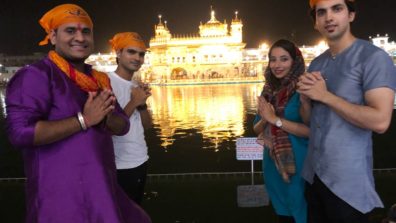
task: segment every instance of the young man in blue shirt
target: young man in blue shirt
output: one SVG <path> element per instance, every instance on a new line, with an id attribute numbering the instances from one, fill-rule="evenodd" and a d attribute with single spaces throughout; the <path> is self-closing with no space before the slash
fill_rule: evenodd
<path id="1" fill-rule="evenodd" d="M 298 92 L 311 100 L 301 100 L 306 104 L 302 107 L 310 123 L 310 144 L 302 175 L 307 181 L 306 196 L 308 204 L 308 214 L 309 222 L 321 223 L 334 222 L 341 223 L 368 222 L 368 212 L 377 207 L 384 207 L 375 189 L 373 174 L 372 131 L 383 134 L 389 127 L 393 110 L 394 94 L 396 87 L 396 71 L 392 61 L 388 54 L 379 48 L 368 42 L 357 38 L 351 33 L 350 24 L 355 18 L 355 6 L 353 0 L 310 0 L 315 27 L 327 41 L 329 49 L 313 60 L 307 72 L 300 79 L 298 86 Z"/>

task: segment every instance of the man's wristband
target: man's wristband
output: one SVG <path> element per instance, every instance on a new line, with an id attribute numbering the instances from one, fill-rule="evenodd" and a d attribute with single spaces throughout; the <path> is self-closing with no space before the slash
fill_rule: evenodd
<path id="1" fill-rule="evenodd" d="M 136 106 L 137 110 L 141 111 L 142 110 L 147 110 L 147 105 L 145 102 L 145 104 L 137 106 L 137 108 Z"/>
<path id="2" fill-rule="evenodd" d="M 85 131 L 86 129 L 87 131 L 87 126 L 85 122 L 84 118 L 81 112 L 79 112 L 78 111 L 77 116 L 81 129 Z"/>

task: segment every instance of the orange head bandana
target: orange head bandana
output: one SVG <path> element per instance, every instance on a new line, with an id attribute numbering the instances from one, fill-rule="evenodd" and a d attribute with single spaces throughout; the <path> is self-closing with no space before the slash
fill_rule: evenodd
<path id="1" fill-rule="evenodd" d="M 115 34 L 113 38 L 110 41 L 109 39 L 109 43 L 114 51 L 117 51 L 126 47 L 138 47 L 144 50 L 146 50 L 146 47 L 142 39 L 138 33 L 132 32 L 122 32 L 124 33 L 119 33 Z"/>
<path id="2" fill-rule="evenodd" d="M 310 0 L 309 3 L 311 8 L 314 8 L 317 3 L 318 2 L 321 0 Z M 354 0 L 348 0 L 346 1 L 354 2 Z"/>
<path id="3" fill-rule="evenodd" d="M 66 23 L 71 23 L 75 22 L 82 23 L 92 28 L 93 24 L 91 19 L 86 11 L 80 7 L 76 5 L 72 4 L 63 4 L 58 6 L 57 6 L 46 13 L 39 21 L 40 24 L 44 29 L 47 34 L 44 40 L 39 43 L 40 46 L 48 44 L 49 39 L 49 35 L 51 31 Z"/>
<path id="4" fill-rule="evenodd" d="M 314 7 L 318 1 L 319 0 L 310 0 L 309 3 L 311 8 L 315 8 Z"/>

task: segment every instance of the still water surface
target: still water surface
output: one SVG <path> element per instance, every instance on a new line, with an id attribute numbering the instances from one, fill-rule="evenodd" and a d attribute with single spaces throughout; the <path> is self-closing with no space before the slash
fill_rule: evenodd
<path id="1" fill-rule="evenodd" d="M 262 84 L 241 84 L 237 85 L 183 86 L 173 87 L 153 87 L 149 102 L 153 115 L 154 126 L 146 134 L 150 154 L 149 169 L 149 174 L 168 173 L 225 172 L 234 172 L 250 171 L 250 161 L 236 161 L 235 156 L 235 141 L 237 137 L 246 136 L 254 136 L 252 129 L 252 123 L 256 108 L 256 98 L 261 92 Z M 169 179 L 150 180 L 147 187 L 148 194 L 157 196 L 145 200 L 144 207 L 156 222 L 223 222 L 227 218 L 226 222 L 275 222 L 274 212 L 270 207 L 252 208 L 238 208 L 236 204 L 236 190 L 238 185 L 249 185 L 250 179 L 242 180 L 236 177 L 226 178 L 221 175 L 213 174 L 215 178 L 195 175 L 187 179 L 176 177 Z M 23 167 L 19 152 L 13 149 L 6 138 L 4 128 L 4 89 L 0 89 L 0 177 L 23 177 Z M 0 222 L 14 222 L 21 221 L 24 211 L 24 203 L 23 184 L 18 182 L 3 182 L 0 186 L 0 210 L 8 210 L 11 202 L 13 208 L 5 213 L 0 211 Z M 396 133 L 396 121 L 394 113 L 390 128 L 386 134 L 380 135 L 374 134 L 374 163 L 376 168 L 390 168 L 395 167 L 396 153 L 396 141 L 394 137 Z M 395 202 L 395 176 L 394 172 L 379 172 L 375 175 L 377 188 L 387 208 Z M 370 222 L 378 222 L 384 216 L 386 209 L 382 209 L 373 213 Z M 262 169 L 256 161 L 255 171 Z M 257 179 L 256 184 L 263 184 L 262 179 Z"/>
<path id="2" fill-rule="evenodd" d="M 238 137 L 253 137 L 252 124 L 256 109 L 256 99 L 262 88 L 262 84 L 229 84 L 227 85 L 207 85 L 152 87 L 152 95 L 148 102 L 152 111 L 154 126 L 146 132 L 146 140 L 148 144 L 150 160 L 149 165 L 149 174 L 166 173 L 217 172 L 250 171 L 250 161 L 237 161 L 235 157 L 235 142 Z M 0 173 L 0 177 L 14 177 L 23 176 L 22 163 L 19 152 L 13 150 L 7 139 L 4 129 L 4 89 L 0 88 Z M 394 137 L 396 133 L 396 116 L 394 113 L 391 125 L 387 132 L 381 135 L 373 134 L 374 158 L 374 168 L 395 168 L 396 152 L 396 141 Z M 262 170 L 258 160 L 255 167 L 256 171 Z"/>
<path id="3" fill-rule="evenodd" d="M 152 87 L 152 95 L 148 102 L 152 111 L 154 128 L 147 131 L 146 138 L 149 147 L 150 163 L 149 172 L 154 173 L 206 172 L 227 171 L 250 171 L 250 165 L 249 161 L 235 161 L 235 141 L 237 137 L 246 136 L 252 136 L 251 124 L 256 108 L 256 98 L 261 92 L 262 84 L 229 84 L 227 85 L 207 85 Z M 5 112 L 4 105 L 5 91 L 3 87 L 0 92 L 1 101 L 0 132 L 1 145 L 0 150 L 3 154 L 0 159 L 4 164 L 0 164 L 0 177 L 4 175 L 4 171 L 9 172 L 10 167 L 15 170 L 12 175 L 22 173 L 20 160 L 14 162 L 18 153 L 11 149 L 4 131 L 4 122 Z"/>
<path id="4" fill-rule="evenodd" d="M 161 146 L 165 149 L 173 144 L 177 135 L 180 138 L 191 136 L 190 130 L 195 129 L 196 134 L 201 134 L 204 140 L 209 141 L 204 145 L 203 149 L 210 149 L 219 150 L 220 145 L 223 141 L 234 140 L 235 138 L 243 135 L 245 131 L 244 126 L 247 114 L 254 114 L 256 107 L 256 98 L 261 90 L 261 84 L 247 84 L 243 85 L 220 85 L 198 86 L 157 87 L 152 88 L 153 95 L 149 103 L 153 113 L 153 122 L 160 131 L 158 135 L 161 139 Z"/>

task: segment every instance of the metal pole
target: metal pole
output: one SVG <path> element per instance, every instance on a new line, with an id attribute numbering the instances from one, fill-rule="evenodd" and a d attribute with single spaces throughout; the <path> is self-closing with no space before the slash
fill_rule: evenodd
<path id="1" fill-rule="evenodd" d="M 252 185 L 254 185 L 254 160 L 251 160 L 251 175 Z"/>

